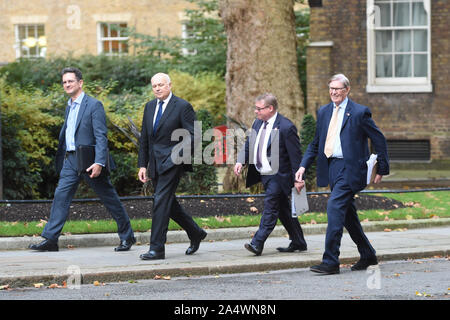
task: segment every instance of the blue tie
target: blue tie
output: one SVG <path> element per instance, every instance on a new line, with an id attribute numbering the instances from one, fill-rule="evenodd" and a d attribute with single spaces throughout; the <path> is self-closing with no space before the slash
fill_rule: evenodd
<path id="1" fill-rule="evenodd" d="M 155 135 L 157 127 L 162 115 L 162 108 L 164 101 L 160 101 L 159 104 L 159 106 L 155 121 L 153 128 L 153 135 Z"/>

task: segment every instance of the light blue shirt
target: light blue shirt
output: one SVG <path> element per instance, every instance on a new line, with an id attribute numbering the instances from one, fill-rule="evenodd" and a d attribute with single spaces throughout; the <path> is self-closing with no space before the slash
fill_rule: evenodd
<path id="1" fill-rule="evenodd" d="M 330 157 L 339 158 L 343 158 L 342 146 L 341 145 L 340 135 L 341 129 L 346 107 L 348 102 L 348 97 L 346 97 L 344 101 L 338 106 L 340 106 L 338 114 L 338 123 L 337 127 L 338 127 L 335 141 L 334 146 L 333 153 Z M 337 104 L 333 103 L 333 107 L 335 108 Z"/>
<path id="2" fill-rule="evenodd" d="M 67 125 L 65 134 L 66 140 L 66 151 L 75 151 L 76 148 L 75 143 L 75 134 L 76 124 L 77 118 L 81 103 L 84 97 L 85 93 L 83 91 L 78 98 L 74 101 L 73 100 L 73 103 L 71 97 L 68 102 L 69 109 L 70 107 L 69 114 L 67 120 Z"/>

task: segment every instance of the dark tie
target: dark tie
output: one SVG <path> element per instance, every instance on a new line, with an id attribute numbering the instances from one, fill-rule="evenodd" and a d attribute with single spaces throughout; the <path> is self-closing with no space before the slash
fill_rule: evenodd
<path id="1" fill-rule="evenodd" d="M 156 131 L 157 128 L 162 115 L 162 108 L 164 101 L 160 101 L 159 104 L 158 110 L 155 121 L 153 128 L 153 135 L 155 135 Z"/>
<path id="2" fill-rule="evenodd" d="M 262 129 L 260 137 L 258 144 L 257 153 L 257 161 L 256 166 L 259 170 L 262 166 L 262 153 L 265 137 L 266 131 L 266 127 L 268 123 L 267 121 L 264 122 L 264 126 Z"/>

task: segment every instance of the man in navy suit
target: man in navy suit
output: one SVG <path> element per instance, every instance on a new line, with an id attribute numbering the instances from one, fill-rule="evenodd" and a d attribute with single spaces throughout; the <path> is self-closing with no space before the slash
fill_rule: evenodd
<path id="1" fill-rule="evenodd" d="M 84 93 L 82 89 L 83 83 L 81 70 L 74 68 L 64 68 L 62 72 L 62 84 L 65 91 L 70 97 L 65 114 L 65 121 L 59 136 L 59 144 L 56 156 L 56 170 L 59 174 L 59 179 L 51 209 L 50 218 L 42 233 L 45 240 L 38 244 L 30 244 L 30 249 L 41 251 L 58 251 L 58 239 L 67 218 L 73 197 L 82 178 L 92 187 L 117 223 L 120 242 L 119 246 L 114 251 L 127 251 L 136 242 L 129 218 L 108 176 L 102 173 L 109 158 L 107 134 L 106 117 L 102 103 Z M 86 173 L 78 174 L 76 150 L 79 145 L 95 145 L 95 162 L 88 168 Z"/>
<path id="2" fill-rule="evenodd" d="M 200 243 L 207 235 L 184 210 L 177 201 L 175 194 L 180 178 L 185 171 L 193 171 L 191 160 L 194 130 L 195 113 L 190 103 L 172 94 L 171 90 L 172 86 L 169 75 L 162 73 L 156 73 L 151 80 L 153 92 L 156 98 L 146 104 L 143 117 L 138 158 L 139 171 L 138 176 L 139 180 L 144 183 L 151 179 L 155 190 L 154 194 L 150 248 L 148 252 L 140 255 L 141 260 L 148 260 L 165 259 L 165 241 L 170 217 L 186 231 L 191 243 L 184 254 L 191 255 L 199 249 Z M 188 134 L 179 142 L 172 139 L 173 133 L 182 131 Z M 179 156 L 183 159 L 179 162 L 178 153 L 191 149 L 191 154 L 183 154 Z"/>
<path id="3" fill-rule="evenodd" d="M 236 175 L 240 174 L 244 164 L 249 164 L 246 182 L 247 188 L 261 181 L 265 190 L 264 207 L 259 228 L 250 243 L 245 244 L 245 248 L 256 255 L 261 255 L 266 240 L 274 228 L 279 218 L 289 235 L 291 242 L 287 248 L 276 248 L 281 252 L 305 251 L 307 247 L 300 224 L 297 218 L 292 218 L 289 196 L 294 185 L 300 191 L 305 182 L 294 182 L 295 173 L 302 158 L 300 142 L 295 125 L 288 119 L 277 112 L 278 104 L 276 97 L 272 94 L 267 93 L 255 98 L 255 113 L 257 118 L 253 123 L 251 132 L 238 156 L 234 171 Z"/>
<path id="4" fill-rule="evenodd" d="M 303 181 L 305 171 L 317 156 L 317 183 L 320 188 L 330 185 L 331 193 L 327 206 L 328 223 L 325 242 L 325 251 L 320 265 L 312 266 L 311 271 L 324 274 L 332 274 L 339 273 L 339 250 L 344 226 L 346 228 L 350 236 L 357 246 L 360 256 L 360 260 L 350 268 L 354 270 L 365 270 L 368 266 L 377 264 L 376 252 L 365 235 L 358 218 L 354 201 L 355 194 L 365 188 L 367 183 L 367 161 L 369 157 L 368 139 L 370 139 L 377 154 L 378 166 L 374 183 L 381 183 L 382 175 L 389 175 L 389 166 L 386 139 L 373 120 L 369 108 L 358 104 L 349 99 L 350 85 L 349 80 L 342 74 L 336 74 L 328 82 L 330 96 L 332 102 L 318 109 L 315 137 L 308 147 L 296 175 L 296 181 Z"/>

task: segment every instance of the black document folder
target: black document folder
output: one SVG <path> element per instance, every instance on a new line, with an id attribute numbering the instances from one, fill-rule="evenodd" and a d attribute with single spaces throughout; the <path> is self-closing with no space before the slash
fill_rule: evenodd
<path id="1" fill-rule="evenodd" d="M 88 168 L 93 164 L 95 163 L 95 146 L 93 145 L 79 145 L 76 150 L 77 163 L 78 171 L 78 175 L 81 175 L 83 173 L 87 173 L 86 170 Z M 110 170 L 109 165 L 109 157 L 107 157 L 107 161 L 106 162 L 105 167 L 103 167 L 100 175 L 102 176 L 104 175 L 108 175 Z"/>

